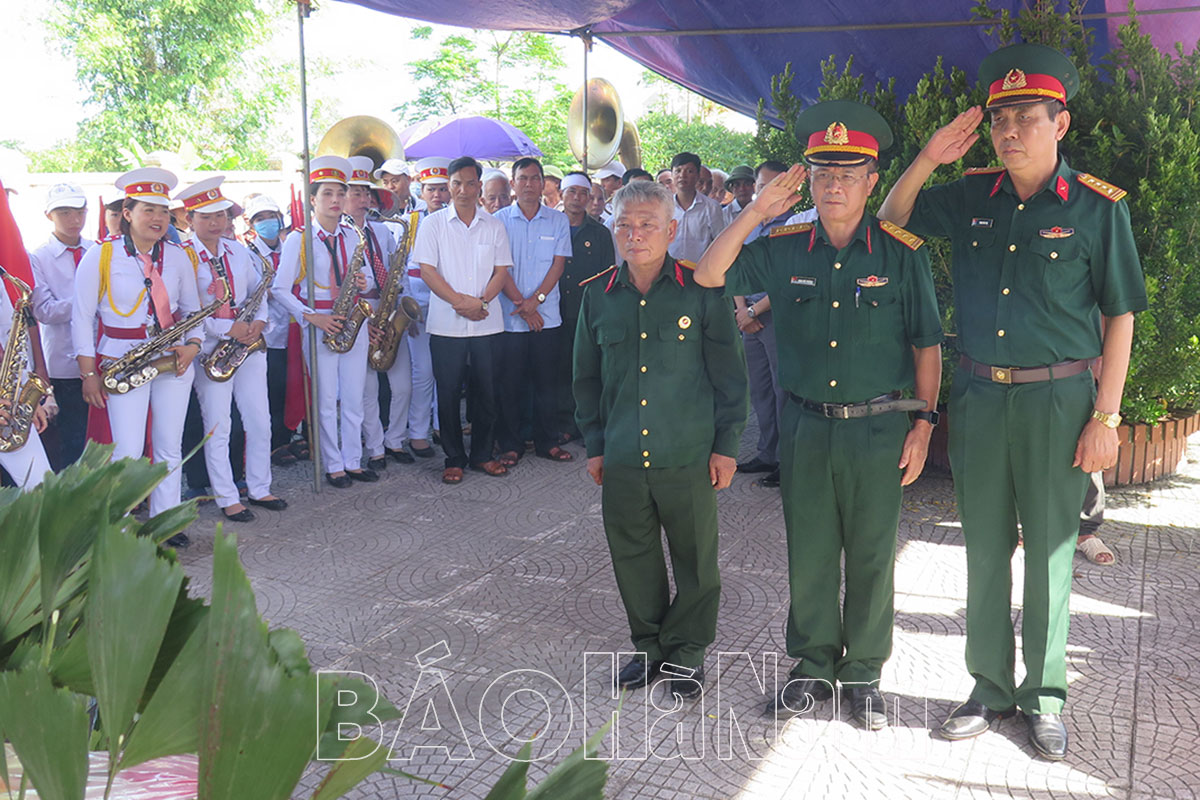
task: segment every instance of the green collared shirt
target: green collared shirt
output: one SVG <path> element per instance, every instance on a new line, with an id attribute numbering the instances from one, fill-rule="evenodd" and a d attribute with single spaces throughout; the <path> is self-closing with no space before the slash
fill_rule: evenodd
<path id="1" fill-rule="evenodd" d="M 1147 309 L 1147 297 L 1126 203 L 1093 190 L 1060 158 L 1058 167 L 1044 189 L 1022 202 L 1005 170 L 967 175 L 951 183 L 928 188 L 919 193 L 908 227 L 917 234 L 950 237 L 956 325 L 961 350 L 977 362 L 998 366 L 1033 367 L 1101 355 L 1100 314 L 1111 317 Z"/>
<path id="2" fill-rule="evenodd" d="M 914 385 L 913 349 L 939 345 L 942 333 L 928 257 L 918 238 L 909 236 L 916 250 L 885 231 L 878 221 L 864 216 L 852 241 L 840 250 L 831 245 L 819 219 L 812 227 L 795 226 L 789 234 L 762 237 L 745 246 L 724 277 L 727 296 L 767 291 L 776 328 L 780 385 L 793 394 L 816 402 L 857 403 Z"/>
<path id="3" fill-rule="evenodd" d="M 626 263 L 586 285 L 581 305 L 574 349 L 574 393 L 577 407 L 576 420 L 584 438 L 588 457 L 605 456 L 606 463 L 649 468 L 666 468 L 706 462 L 713 452 L 736 458 L 748 411 L 747 375 L 741 341 L 730 304 L 717 291 L 696 285 L 692 272 L 669 257 L 645 296 L 633 285 Z"/>
<path id="4" fill-rule="evenodd" d="M 559 282 L 560 292 L 560 309 L 564 322 L 574 323 L 578 316 L 584 288 L 578 284 L 614 264 L 616 256 L 611 232 L 601 223 L 589 215 L 585 215 L 583 222 L 578 228 L 572 228 L 571 237 L 573 255 L 566 259 L 563 274 Z"/>

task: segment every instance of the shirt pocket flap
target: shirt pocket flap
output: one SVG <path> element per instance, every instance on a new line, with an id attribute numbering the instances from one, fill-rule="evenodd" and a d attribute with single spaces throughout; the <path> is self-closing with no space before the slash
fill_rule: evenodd
<path id="1" fill-rule="evenodd" d="M 659 325 L 659 338 L 663 341 L 686 341 L 698 335 L 696 331 L 697 327 L 695 320 L 688 316 L 684 315 L 675 322 L 663 323 Z"/>
<path id="2" fill-rule="evenodd" d="M 1050 261 L 1068 261 L 1075 260 L 1078 256 L 1080 244 L 1073 237 L 1061 238 L 1045 238 L 1037 235 L 1030 244 L 1030 250 L 1035 254 Z"/>
<path id="3" fill-rule="evenodd" d="M 625 340 L 626 336 L 626 332 L 625 328 L 618 326 L 605 326 L 598 329 L 597 334 L 597 342 L 601 345 L 610 345 L 618 343 Z"/>

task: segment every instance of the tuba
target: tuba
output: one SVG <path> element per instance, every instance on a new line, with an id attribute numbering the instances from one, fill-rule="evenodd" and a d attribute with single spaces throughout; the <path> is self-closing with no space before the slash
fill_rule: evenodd
<path id="1" fill-rule="evenodd" d="M 385 122 L 375 117 L 361 115 L 349 117 L 339 121 L 322 137 L 315 155 L 336 155 L 344 157 L 357 156 L 369 156 L 372 160 L 374 169 L 378 169 L 387 159 L 404 159 L 404 150 L 398 134 Z"/>
<path id="2" fill-rule="evenodd" d="M 336 334 L 324 333 L 323 341 L 334 353 L 346 353 L 352 349 L 363 323 L 371 314 L 370 306 L 362 299 L 358 297 L 359 291 L 356 278 L 364 266 L 367 237 L 366 231 L 356 225 L 351 218 L 347 217 L 343 219 L 355 230 L 359 237 L 359 242 L 354 251 L 341 284 L 338 295 L 333 304 L 329 314 L 344 317 L 341 328 Z"/>
<path id="3" fill-rule="evenodd" d="M 605 79 L 595 78 L 587 81 L 587 117 L 584 117 L 584 87 L 580 88 L 573 97 L 568 114 L 568 137 L 570 148 L 585 170 L 599 169 L 617 157 L 626 168 L 641 167 L 641 146 L 636 124 L 625 118 L 622 104 L 614 86 Z M 583 146 L 585 135 L 587 140 L 587 159 L 585 164 Z"/>
<path id="4" fill-rule="evenodd" d="M 367 362 L 371 368 L 378 371 L 387 371 L 393 364 L 405 332 L 412 323 L 420 321 L 420 306 L 411 296 L 400 297 L 403 289 L 402 282 L 406 269 L 412 234 L 409 220 L 401 217 L 389 218 L 389 220 L 401 225 L 404 232 L 401 245 L 393 256 L 385 283 L 381 289 L 378 307 L 370 323 L 381 332 L 379 340 L 371 345 Z"/>
<path id="5" fill-rule="evenodd" d="M 266 348 L 264 337 L 260 336 L 255 342 L 248 345 L 231 338 L 222 339 L 208 356 L 204 357 L 202 362 L 206 375 L 215 382 L 227 382 L 250 355 Z M 251 296 L 242 306 L 235 317 L 234 322 L 250 323 L 254 318 L 270 290 L 275 271 L 270 260 L 264 257 L 251 247 L 250 250 L 262 260 L 263 268 L 260 282 Z"/>
<path id="6" fill-rule="evenodd" d="M 28 330 L 32 320 L 31 301 L 31 288 L 18 278 L 0 268 L 0 278 L 9 281 L 19 292 L 19 296 L 13 308 L 12 324 L 0 364 L 0 400 L 7 400 L 7 408 L 0 407 L 6 418 L 0 421 L 0 453 L 14 452 L 22 448 L 28 440 L 34 414 L 43 397 L 51 391 L 42 377 L 31 373 L 25 383 L 21 384 L 21 377 L 27 366 Z M 4 291 L 3 280 L 0 280 L 0 291 Z"/>

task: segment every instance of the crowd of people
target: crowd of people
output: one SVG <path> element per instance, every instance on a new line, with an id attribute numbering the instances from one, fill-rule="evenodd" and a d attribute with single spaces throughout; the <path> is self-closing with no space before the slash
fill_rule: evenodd
<path id="1" fill-rule="evenodd" d="M 946 739 L 968 738 L 1021 709 L 1037 752 L 1052 760 L 1065 756 L 1066 637 L 1071 566 L 1088 476 L 1115 464 L 1118 416 L 1135 314 L 1148 304 L 1121 190 L 1069 167 L 1058 152 L 1079 78 L 1065 56 L 1024 44 L 996 51 L 981 67 L 990 98 L 939 129 L 886 197 L 877 219 L 865 213 L 893 134 L 875 110 L 852 101 L 819 102 L 797 119 L 806 164 L 764 163 L 717 171 L 686 151 L 657 173 L 610 163 L 591 176 L 521 157 L 506 171 L 485 168 L 470 155 L 374 165 L 366 156 L 321 156 L 310 161 L 311 233 L 265 194 L 230 201 L 215 175 L 176 192 L 177 176 L 156 167 L 127 172 L 104 211 L 111 235 L 94 244 L 83 237 L 87 199 L 72 183 L 52 187 L 45 206 L 52 236 L 32 253 L 32 295 L 0 299 L 0 342 L 30 311 L 33 368 L 53 386 L 25 445 L 0 451 L 0 466 L 25 489 L 78 458 L 86 438 L 112 439 L 117 457 L 148 455 L 172 469 L 149 499 L 151 515 L 181 502 L 183 472 L 192 491 L 212 495 L 229 521 L 253 520 L 252 506 L 287 509 L 272 492 L 272 467 L 304 459 L 314 431 L 329 485 L 377 482 L 382 469 L 444 454 L 442 481 L 459 485 L 467 470 L 502 478 L 531 453 L 557 463 L 573 461 L 567 442 L 582 440 L 590 477 L 601 486 L 605 531 L 636 652 L 616 678 L 619 688 L 639 688 L 663 674 L 683 699 L 700 693 L 720 597 L 715 494 L 741 469 L 782 490 L 792 592 L 785 641 L 796 666 L 767 713 L 795 713 L 844 689 L 853 718 L 872 731 L 887 725 L 879 675 L 892 650 L 894 560 L 902 490 L 922 473 L 937 412 L 943 334 L 923 234 L 951 240 L 960 354 L 950 395 L 950 451 L 968 564 L 967 661 L 976 689 L 941 727 Z M 986 114 L 999 162 L 944 186 L 923 188 L 936 165 L 957 162 L 974 143 Z M 1025 544 L 1024 682 L 1015 684 L 1010 562 L 1020 536 Z M 736 463 L 749 404 L 760 423 L 754 456 Z M 178 470 L 182 454 L 203 442 L 204 457 Z M 305 361 L 317 388 L 305 414 Z M 673 596 L 661 543 L 665 533 L 675 582 Z M 806 183 L 815 208 L 794 211 Z M 251 233 L 234 235 L 240 217 Z"/>

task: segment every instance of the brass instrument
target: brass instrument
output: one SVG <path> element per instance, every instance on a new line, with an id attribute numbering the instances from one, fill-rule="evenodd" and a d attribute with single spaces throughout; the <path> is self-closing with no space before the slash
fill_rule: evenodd
<path id="1" fill-rule="evenodd" d="M 224 302 L 223 298 L 230 295 L 230 289 L 223 265 L 217 264 L 216 270 L 224 291 L 208 305 L 193 313 L 139 344 L 119 358 L 103 363 L 100 368 L 102 384 L 109 394 L 124 394 L 150 382 L 160 374 L 169 372 L 174 373 L 178 367 L 177 353 L 156 356 L 185 334 L 200 325 L 217 311 Z"/>
<path id="2" fill-rule="evenodd" d="M 569 110 L 567 124 L 569 145 L 573 153 L 586 170 L 598 169 L 618 157 L 626 168 L 641 167 L 641 147 L 636 125 L 625 118 L 622 104 L 614 86 L 603 78 L 594 78 L 587 81 L 587 120 L 583 119 L 584 87 L 580 88 L 573 97 Z M 583 162 L 583 143 L 585 134 L 587 138 L 587 163 Z"/>
<path id="3" fill-rule="evenodd" d="M 266 348 L 265 340 L 261 335 L 251 344 L 247 345 L 233 338 L 222 339 L 208 356 L 203 358 L 202 364 L 207 376 L 214 381 L 221 382 L 228 381 L 251 354 Z M 252 248 L 248 248 L 263 262 L 263 267 L 261 279 L 253 294 L 243 304 L 235 317 L 234 322 L 251 323 L 270 290 L 275 271 L 271 261 Z"/>
<path id="4" fill-rule="evenodd" d="M 398 217 L 391 220 L 403 227 L 402 244 L 392 257 L 386 281 L 381 289 L 378 307 L 371 320 L 371 324 L 380 331 L 380 338 L 370 346 L 367 364 L 376 371 L 387 371 L 393 364 L 407 328 L 414 322 L 420 322 L 420 306 L 411 296 L 400 297 L 403 290 L 402 282 L 407 266 L 411 230 L 409 220 Z"/>
<path id="5" fill-rule="evenodd" d="M 30 373 L 25 383 L 21 384 L 21 376 L 27 367 L 28 329 L 32 321 L 31 300 L 31 287 L 0 267 L 0 277 L 11 282 L 20 294 L 13 308 L 12 324 L 0 364 L 0 400 L 7 400 L 7 405 L 0 405 L 0 411 L 5 417 L 0 423 L 0 452 L 13 452 L 22 448 L 28 440 L 34 414 L 42 399 L 51 389 L 42 377 Z M 0 291 L 4 291 L 2 279 L 0 281 Z"/>
<path id="6" fill-rule="evenodd" d="M 367 156 L 372 159 L 373 169 L 378 169 L 386 160 L 394 158 L 404 159 L 404 151 L 399 136 L 386 122 L 371 116 L 360 115 L 346 118 L 336 123 L 323 137 L 314 155 L 336 155 L 344 157 L 357 156 Z"/>
<path id="7" fill-rule="evenodd" d="M 340 330 L 336 334 L 324 333 L 323 341 L 334 353 L 348 353 L 353 347 L 363 322 L 373 313 L 366 301 L 358 297 L 359 291 L 356 278 L 364 266 L 367 237 L 366 231 L 356 225 L 348 216 L 345 220 L 359 234 L 359 242 L 354 251 L 341 284 L 338 295 L 329 313 L 343 317 Z"/>

